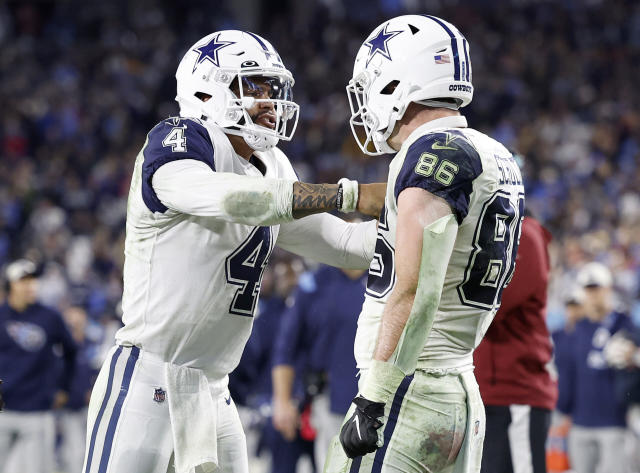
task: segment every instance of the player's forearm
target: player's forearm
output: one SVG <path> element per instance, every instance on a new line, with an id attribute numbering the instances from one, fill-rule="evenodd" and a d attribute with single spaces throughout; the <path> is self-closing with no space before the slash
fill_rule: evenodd
<path id="1" fill-rule="evenodd" d="M 374 217 L 379 218 L 384 204 L 387 184 L 385 183 L 372 183 L 370 184 L 360 184 L 359 191 L 358 207 L 357 209 L 360 213 Z"/>
<path id="2" fill-rule="evenodd" d="M 385 308 L 382 318 L 381 325 L 373 358 L 380 361 L 388 361 L 395 350 L 402 335 L 411 312 L 415 297 L 415 288 L 408 287 L 400 290 L 396 286 Z"/>
<path id="3" fill-rule="evenodd" d="M 298 182 L 294 183 L 293 190 L 292 214 L 295 219 L 318 213 L 331 211 L 336 209 L 347 212 L 355 210 L 368 216 L 379 217 L 384 203 L 386 188 L 386 183 L 361 184 L 351 181 L 358 188 L 353 196 L 355 200 L 353 207 L 349 210 L 344 209 L 342 198 L 347 199 L 349 190 L 347 186 L 339 191 L 339 184 L 313 184 Z M 349 181 L 345 179 L 341 181 Z"/>
<path id="4" fill-rule="evenodd" d="M 293 218 L 298 219 L 310 215 L 335 210 L 337 209 L 338 184 L 313 184 L 298 182 L 293 183 L 292 212 Z"/>
<path id="5" fill-rule="evenodd" d="M 272 375 L 273 395 L 274 401 L 281 402 L 289 401 L 291 398 L 293 382 L 295 377 L 295 371 L 293 367 L 289 365 L 277 365 L 272 368 Z"/>

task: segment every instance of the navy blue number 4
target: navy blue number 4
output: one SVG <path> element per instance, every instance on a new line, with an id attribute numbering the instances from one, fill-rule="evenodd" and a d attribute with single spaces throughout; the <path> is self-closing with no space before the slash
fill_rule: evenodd
<path id="1" fill-rule="evenodd" d="M 522 221 L 524 214 L 524 195 L 520 194 L 515 206 L 506 192 L 498 191 L 484 203 L 474 235 L 473 250 L 465 270 L 464 281 L 457 287 L 461 302 L 465 305 L 477 308 L 490 309 L 500 302 L 503 289 L 510 280 L 513 274 L 520 235 Z"/>
<path id="2" fill-rule="evenodd" d="M 229 284 L 239 286 L 230 305 L 229 312 L 233 314 L 252 317 L 258 297 L 263 273 L 272 250 L 272 236 L 270 227 L 256 227 L 242 244 L 230 255 L 226 259 L 225 271 L 226 279 Z"/>

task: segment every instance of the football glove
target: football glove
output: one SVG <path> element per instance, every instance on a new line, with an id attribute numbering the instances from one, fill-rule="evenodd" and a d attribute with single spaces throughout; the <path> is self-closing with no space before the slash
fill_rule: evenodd
<path id="1" fill-rule="evenodd" d="M 357 406 L 352 416 L 342 427 L 339 438 L 345 452 L 349 458 L 353 458 L 373 452 L 382 445 L 378 443 L 379 436 L 377 431 L 382 427 L 383 423 L 381 420 L 384 415 L 384 403 L 371 401 L 363 397 L 359 396 L 352 401 Z"/>

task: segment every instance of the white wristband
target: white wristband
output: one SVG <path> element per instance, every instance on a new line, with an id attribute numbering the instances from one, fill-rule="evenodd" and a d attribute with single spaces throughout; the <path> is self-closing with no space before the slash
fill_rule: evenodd
<path id="1" fill-rule="evenodd" d="M 342 187 L 342 201 L 340 207 L 337 209 L 341 212 L 346 213 L 350 213 L 356 211 L 358 200 L 358 181 L 346 178 L 342 178 L 338 181 L 338 185 Z"/>

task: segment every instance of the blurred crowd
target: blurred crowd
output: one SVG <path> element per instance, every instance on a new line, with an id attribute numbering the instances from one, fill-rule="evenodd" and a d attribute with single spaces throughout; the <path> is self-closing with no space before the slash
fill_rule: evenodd
<path id="1" fill-rule="evenodd" d="M 600 261 L 612 270 L 616 308 L 640 322 L 640 165 L 640 96 L 634 78 L 640 76 L 640 3 L 630 0 L 512 0 L 503 2 L 450 0 L 325 0 L 262 2 L 255 0 L 222 1 L 186 0 L 179 3 L 150 1 L 68 2 L 4 2 L 0 4 L 0 193 L 0 266 L 22 256 L 42 264 L 38 299 L 62 311 L 79 306 L 88 314 L 87 333 L 94 344 L 109 344 L 119 318 L 127 194 L 134 161 L 148 131 L 160 119 L 176 114 L 174 73 L 180 58 L 191 44 L 209 32 L 229 28 L 251 30 L 271 40 L 295 78 L 294 98 L 301 106 L 301 118 L 293 141 L 281 144 L 303 181 L 334 182 L 343 175 L 365 181 L 386 180 L 388 158 L 362 158 L 348 128 L 349 108 L 344 88 L 350 76 L 355 52 L 373 27 L 388 17 L 415 12 L 435 14 L 455 23 L 470 41 L 475 99 L 464 111 L 471 126 L 487 133 L 523 154 L 528 208 L 552 232 L 552 280 L 550 285 L 549 322 L 553 329 L 564 326 L 566 301 L 579 269 L 588 261 Z M 289 296 L 306 264 L 281 252 L 272 257 L 282 270 L 295 276 L 278 295 L 283 301 Z"/>

